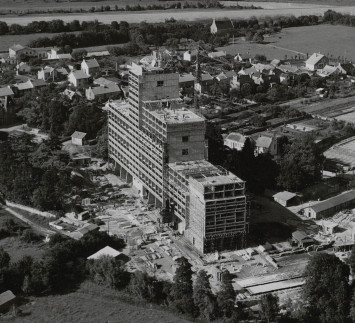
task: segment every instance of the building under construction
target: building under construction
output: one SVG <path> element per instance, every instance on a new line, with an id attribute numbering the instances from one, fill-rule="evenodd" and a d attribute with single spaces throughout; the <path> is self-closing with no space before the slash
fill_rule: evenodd
<path id="1" fill-rule="evenodd" d="M 122 177 L 134 185 L 142 197 L 148 199 L 148 203 L 152 204 L 163 209 L 168 208 L 172 216 L 172 220 L 180 232 L 184 234 L 197 251 L 202 254 L 219 250 L 244 248 L 248 225 L 244 181 L 220 167 L 216 167 L 207 161 L 207 144 L 205 138 L 206 127 L 204 118 L 185 107 L 179 97 L 178 73 L 167 73 L 164 69 L 157 67 L 137 65 L 133 63 L 129 75 L 129 102 L 114 101 L 106 103 L 109 114 L 109 156 L 115 163 Z"/>

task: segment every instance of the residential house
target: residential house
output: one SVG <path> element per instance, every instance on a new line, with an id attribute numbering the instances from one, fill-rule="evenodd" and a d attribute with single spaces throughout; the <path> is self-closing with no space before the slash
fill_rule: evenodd
<path id="1" fill-rule="evenodd" d="M 322 77 L 328 77 L 334 75 L 338 75 L 340 74 L 340 70 L 336 67 L 334 66 L 326 65 L 323 69 L 319 70 L 317 74 Z"/>
<path id="2" fill-rule="evenodd" d="M 90 75 L 90 76 L 99 72 L 100 70 L 100 66 L 96 59 L 93 59 L 85 60 L 85 58 L 81 64 L 81 70 L 88 75 Z"/>
<path id="3" fill-rule="evenodd" d="M 51 81 L 62 80 L 66 79 L 68 75 L 68 72 L 64 67 L 60 68 L 55 68 L 48 66 L 46 66 L 39 71 L 38 72 L 38 79 L 41 79 L 46 81 L 49 80 Z"/>
<path id="4" fill-rule="evenodd" d="M 251 58 L 252 58 L 250 54 L 244 54 L 242 55 L 238 53 L 234 58 L 234 61 L 237 62 L 241 63 L 245 62 L 249 62 L 249 63 L 251 62 Z"/>
<path id="5" fill-rule="evenodd" d="M 336 66 L 340 73 L 346 75 L 350 75 L 354 73 L 355 71 L 354 65 L 350 63 L 340 63 Z"/>
<path id="6" fill-rule="evenodd" d="M 279 151 L 279 147 L 278 143 L 279 139 L 283 136 L 281 136 L 275 133 L 269 132 L 263 132 L 252 136 L 255 142 L 255 154 L 257 155 L 266 153 L 270 153 L 273 157 L 277 155 Z"/>
<path id="7" fill-rule="evenodd" d="M 355 202 L 355 190 L 351 190 L 346 192 L 345 192 L 334 197 L 324 200 L 313 205 L 309 206 L 304 209 L 304 216 L 314 219 L 319 219 L 330 216 L 354 204 Z"/>
<path id="8" fill-rule="evenodd" d="M 299 230 L 292 233 L 292 241 L 298 245 L 298 247 L 306 247 L 310 245 L 314 244 L 314 242 L 313 238 L 309 237 L 304 231 L 302 231 Z"/>
<path id="9" fill-rule="evenodd" d="M 29 47 L 20 45 L 20 43 L 9 48 L 9 56 L 12 57 L 19 59 L 21 55 L 24 55 L 32 57 L 37 57 L 37 51 Z"/>
<path id="10" fill-rule="evenodd" d="M 84 88 L 88 86 L 88 83 L 89 75 L 88 75 L 84 72 L 80 70 L 81 71 L 71 71 L 68 76 L 68 81 L 75 87 L 77 87 Z"/>
<path id="11" fill-rule="evenodd" d="M 17 62 L 17 58 L 15 57 L 10 57 L 9 54 L 5 53 L 0 53 L 0 61 L 2 64 L 15 65 Z"/>
<path id="12" fill-rule="evenodd" d="M 230 83 L 232 81 L 233 77 L 237 76 L 237 73 L 233 70 L 229 71 L 224 71 L 219 74 L 215 77 L 219 82 Z"/>
<path id="13" fill-rule="evenodd" d="M 120 80 L 116 78 L 107 78 L 102 77 L 95 79 L 93 82 L 93 84 L 101 86 L 105 86 L 118 85 L 120 84 Z"/>
<path id="14" fill-rule="evenodd" d="M 195 60 L 197 56 L 198 51 L 194 49 L 195 50 L 189 50 L 183 53 L 183 59 L 184 61 L 188 61 L 190 62 Z"/>
<path id="15" fill-rule="evenodd" d="M 305 65 L 306 63 L 306 68 L 312 71 L 319 70 L 317 69 L 322 69 L 329 63 L 329 59 L 326 56 L 319 53 L 314 53 L 306 60 Z"/>
<path id="16" fill-rule="evenodd" d="M 8 290 L 0 294 L 0 312 L 3 313 L 8 312 L 15 303 L 16 301 L 16 297 L 11 290 Z"/>
<path id="17" fill-rule="evenodd" d="M 248 137 L 242 134 L 234 132 L 233 132 L 229 134 L 228 135 L 224 140 L 224 145 L 229 147 L 229 148 L 238 150 L 238 151 L 242 150 L 243 147 L 245 142 Z"/>
<path id="18" fill-rule="evenodd" d="M 87 134 L 83 132 L 77 131 L 75 131 L 71 136 L 71 138 L 72 144 L 81 146 L 85 145 L 85 138 Z"/>
<path id="19" fill-rule="evenodd" d="M 24 62 L 20 62 L 20 63 L 16 65 L 17 75 L 19 75 L 21 73 L 30 73 L 32 69 L 31 66 Z"/>
<path id="20" fill-rule="evenodd" d="M 274 201 L 284 206 L 285 207 L 289 206 L 296 198 L 297 196 L 297 194 L 291 192 L 285 191 L 281 192 L 280 192 L 274 195 L 273 194 Z"/>
<path id="21" fill-rule="evenodd" d="M 48 60 L 71 60 L 72 58 L 71 54 L 69 53 L 64 53 L 62 49 L 55 47 L 53 49 L 52 47 L 49 53 L 48 51 Z"/>
<path id="22" fill-rule="evenodd" d="M 279 66 L 281 63 L 282 62 L 278 59 L 274 59 L 270 62 L 270 66 L 271 65 L 275 67 Z"/>
<path id="23" fill-rule="evenodd" d="M 237 75 L 233 77 L 230 83 L 231 87 L 239 90 L 244 84 L 249 84 L 252 88 L 256 85 L 255 84 L 253 80 L 249 75 L 245 75 L 241 74 L 242 75 Z"/>
<path id="24" fill-rule="evenodd" d="M 30 79 L 27 82 L 15 84 L 14 83 L 13 88 L 17 93 L 14 94 L 22 95 L 28 92 L 30 92 L 36 89 L 47 86 L 48 85 L 44 80 L 34 79 L 36 80 Z"/>
<path id="25" fill-rule="evenodd" d="M 116 97 L 121 93 L 121 91 L 118 85 L 114 84 L 109 84 L 111 85 L 98 86 L 94 87 L 90 87 L 85 91 L 86 97 L 89 100 L 93 100 L 98 98 L 107 99 L 111 98 Z"/>
<path id="26" fill-rule="evenodd" d="M 196 91 L 202 92 L 206 90 L 207 87 L 213 84 L 214 80 L 214 78 L 208 73 L 202 73 L 201 76 L 201 82 L 196 84 Z"/>

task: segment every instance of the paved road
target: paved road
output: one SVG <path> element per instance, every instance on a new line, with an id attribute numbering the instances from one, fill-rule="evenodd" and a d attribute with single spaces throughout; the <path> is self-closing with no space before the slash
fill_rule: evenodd
<path id="1" fill-rule="evenodd" d="M 149 23 L 165 22 L 165 19 L 173 18 L 177 20 L 182 20 L 191 21 L 205 19 L 221 19 L 225 18 L 232 19 L 247 19 L 253 16 L 258 17 L 285 15 L 292 15 L 296 16 L 307 15 L 321 15 L 326 11 L 330 9 L 343 13 L 355 12 L 355 6 L 332 6 L 295 4 L 290 6 L 283 4 L 275 4 L 269 9 L 247 9 L 243 10 L 227 9 L 194 9 L 188 10 L 180 9 L 156 11 L 124 12 L 83 13 L 81 14 L 44 14 L 20 16 L 2 16 L 0 20 L 10 24 L 15 24 L 25 25 L 33 21 L 38 20 L 50 21 L 54 19 L 60 19 L 66 22 L 74 20 L 84 21 L 91 20 L 97 20 L 104 23 L 109 23 L 113 21 L 126 21 L 130 23 L 138 23 L 145 21 Z"/>

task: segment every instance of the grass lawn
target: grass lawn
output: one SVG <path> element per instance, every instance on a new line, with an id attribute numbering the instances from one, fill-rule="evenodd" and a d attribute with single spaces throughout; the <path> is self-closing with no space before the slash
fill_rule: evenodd
<path id="1" fill-rule="evenodd" d="M 131 300 L 123 301 L 121 294 L 113 290 L 98 286 L 89 282 L 84 282 L 78 291 L 64 295 L 50 296 L 31 299 L 32 302 L 19 308 L 28 315 L 6 320 L 7 322 L 22 323 L 45 323 L 49 322 L 62 323 L 92 323 L 105 322 L 136 323 L 142 322 L 147 323 L 184 323 L 188 321 L 171 313 L 151 305 L 137 305 Z"/>

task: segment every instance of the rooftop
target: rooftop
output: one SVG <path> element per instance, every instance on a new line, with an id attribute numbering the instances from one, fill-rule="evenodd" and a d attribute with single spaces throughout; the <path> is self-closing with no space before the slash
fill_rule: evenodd
<path id="1" fill-rule="evenodd" d="M 73 138 L 79 139 L 83 139 L 86 135 L 86 133 L 78 131 L 76 131 L 70 136 Z"/>
<path id="2" fill-rule="evenodd" d="M 345 192 L 334 197 L 327 199 L 316 204 L 315 204 L 309 208 L 313 209 L 316 212 L 321 212 L 328 209 L 332 208 L 338 205 L 355 200 L 355 190 L 352 190 Z"/>
<path id="3" fill-rule="evenodd" d="M 99 259 L 100 257 L 107 256 L 115 258 L 121 254 L 122 253 L 114 249 L 109 246 L 106 246 L 97 252 L 87 258 L 88 259 Z"/>
<path id="4" fill-rule="evenodd" d="M 0 97 L 6 96 L 10 96 L 14 95 L 14 94 L 11 88 L 9 87 L 2 87 L 4 88 L 0 88 Z"/>
<path id="5" fill-rule="evenodd" d="M 285 191 L 281 192 L 280 192 L 274 195 L 273 196 L 273 197 L 281 200 L 286 201 L 290 200 L 296 196 L 296 194 L 291 192 Z"/>
<path id="6" fill-rule="evenodd" d="M 313 54 L 307 59 L 306 64 L 314 65 L 318 63 L 324 56 L 325 58 L 325 56 L 319 53 L 315 53 Z"/>
<path id="7" fill-rule="evenodd" d="M 5 304 L 10 301 L 11 301 L 17 297 L 11 292 L 13 291 L 8 290 L 0 294 L 0 306 Z"/>
<path id="8" fill-rule="evenodd" d="M 87 79 L 90 77 L 82 71 L 80 70 L 76 71 L 72 71 L 69 75 L 72 74 L 75 79 Z"/>
<path id="9" fill-rule="evenodd" d="M 91 68 L 99 67 L 99 64 L 96 59 L 91 59 L 87 60 L 83 60 L 83 64 L 86 63 L 86 65 L 90 68 Z"/>

